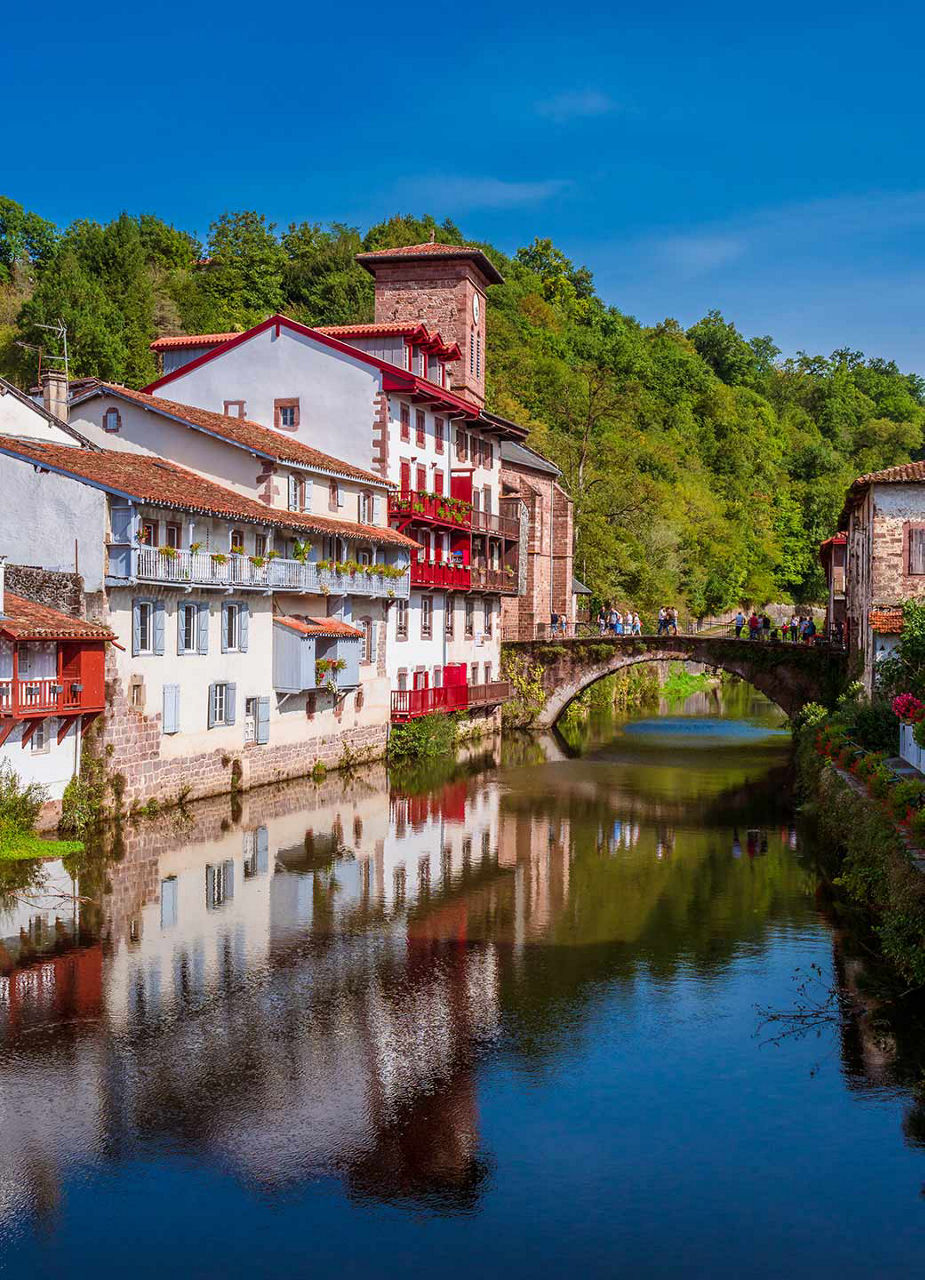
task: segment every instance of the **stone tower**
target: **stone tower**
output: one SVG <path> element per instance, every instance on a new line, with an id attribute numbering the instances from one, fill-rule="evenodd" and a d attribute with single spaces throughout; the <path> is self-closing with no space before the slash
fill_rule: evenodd
<path id="1" fill-rule="evenodd" d="M 375 322 L 380 323 L 424 323 L 431 331 L 438 331 L 446 341 L 458 344 L 462 356 L 454 368 L 451 390 L 480 407 L 485 403 L 485 379 L 486 290 L 489 284 L 503 283 L 503 278 L 483 252 L 476 247 L 427 243 L 360 254 L 356 260 L 373 275 L 375 282 Z"/>

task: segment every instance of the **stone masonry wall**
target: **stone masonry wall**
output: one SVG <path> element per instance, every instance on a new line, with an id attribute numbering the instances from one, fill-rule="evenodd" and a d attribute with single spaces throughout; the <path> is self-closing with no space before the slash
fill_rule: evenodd
<path id="1" fill-rule="evenodd" d="M 32 566 L 13 564 L 7 564 L 5 574 L 5 587 L 12 593 L 39 604 L 56 609 L 73 617 L 85 617 L 84 608 L 83 580 L 80 574 L 47 570 Z"/>

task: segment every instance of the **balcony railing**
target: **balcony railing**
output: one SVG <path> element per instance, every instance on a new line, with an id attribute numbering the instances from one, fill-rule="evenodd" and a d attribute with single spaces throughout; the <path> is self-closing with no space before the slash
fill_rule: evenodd
<path id="1" fill-rule="evenodd" d="M 372 597 L 408 598 L 411 578 L 408 569 L 399 576 L 375 572 L 376 566 L 363 566 L 352 573 L 346 570 L 320 569 L 316 563 L 280 558 L 264 559 L 262 564 L 247 555 L 197 552 L 182 549 L 167 556 L 158 548 L 142 547 L 136 550 L 134 561 L 134 577 L 140 581 L 169 585 L 261 588 L 300 592 L 360 595 Z"/>
<path id="2" fill-rule="evenodd" d="M 495 705 L 508 699 L 511 695 L 511 683 L 504 681 L 497 681 L 479 685 L 458 685 L 394 691 L 391 696 L 392 720 L 403 721 L 434 713 Z"/>
<path id="3" fill-rule="evenodd" d="M 471 526 L 472 513 L 469 504 L 443 495 L 435 495 L 415 490 L 407 490 L 397 494 L 393 493 L 389 495 L 389 516 L 406 522 L 411 520 L 437 524 L 456 529 L 468 531 Z"/>
<path id="4" fill-rule="evenodd" d="M 471 520 L 471 528 L 473 533 L 482 533 L 500 536 L 509 540 L 519 540 L 520 532 L 520 524 L 519 520 L 503 515 L 482 511 L 473 510 Z"/>
<path id="5" fill-rule="evenodd" d="M 432 587 L 452 590 L 469 591 L 471 584 L 471 574 L 469 566 L 422 560 L 413 560 L 411 567 L 411 586 Z"/>
<path id="6" fill-rule="evenodd" d="M 37 679 L 0 679 L 0 715 L 22 717 L 74 713 L 92 709 L 84 698 L 84 686 L 79 682 L 66 680 L 62 682 L 55 678 L 43 678 Z"/>
<path id="7" fill-rule="evenodd" d="M 518 591 L 518 579 L 515 572 L 508 573 L 507 569 L 495 569 L 474 565 L 471 569 L 471 589 L 515 595 Z"/>

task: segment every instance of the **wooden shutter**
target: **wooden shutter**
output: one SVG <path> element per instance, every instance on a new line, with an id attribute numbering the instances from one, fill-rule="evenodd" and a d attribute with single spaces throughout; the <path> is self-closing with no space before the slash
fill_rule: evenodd
<path id="1" fill-rule="evenodd" d="M 223 898 L 226 902 L 232 900 L 234 896 L 234 863 L 232 859 L 228 859 L 223 861 L 222 867 L 223 871 Z"/>
<path id="2" fill-rule="evenodd" d="M 176 682 L 163 685 L 163 702 L 162 731 L 166 734 L 173 734 L 179 732 L 179 702 L 180 686 Z"/>
<path id="3" fill-rule="evenodd" d="M 266 826 L 262 826 L 257 828 L 255 835 L 256 851 L 256 867 L 258 874 L 265 874 L 268 870 L 268 830 Z"/>
<path id="4" fill-rule="evenodd" d="M 153 614 L 154 642 L 154 654 L 162 656 L 165 651 L 165 605 L 163 601 L 158 601 L 154 603 Z"/>
<path id="5" fill-rule="evenodd" d="M 133 600 L 132 605 L 132 652 L 133 656 L 137 656 L 140 651 L 140 606 L 141 602 L 138 600 Z"/>
<path id="6" fill-rule="evenodd" d="M 293 473 L 289 473 L 288 478 L 288 503 L 289 509 L 294 511 L 298 509 L 298 486 L 296 477 Z"/>
<path id="7" fill-rule="evenodd" d="M 215 719 L 216 697 L 217 684 L 213 683 L 209 685 L 208 698 L 207 728 L 212 729 L 216 723 Z"/>
<path id="8" fill-rule="evenodd" d="M 382 495 L 377 493 L 373 497 L 373 523 L 380 526 L 382 522 Z"/>
<path id="9" fill-rule="evenodd" d="M 198 643 L 197 647 L 200 654 L 207 654 L 208 650 L 210 607 L 208 602 L 202 602 L 198 604 L 198 632 L 197 637 Z"/>
<path id="10" fill-rule="evenodd" d="M 182 604 L 177 606 L 177 654 L 182 655 L 187 652 L 185 645 L 185 634 L 186 606 Z"/>
<path id="11" fill-rule="evenodd" d="M 239 643 L 238 647 L 241 652 L 247 652 L 248 647 L 249 629 L 249 605 L 246 603 L 241 603 L 238 607 L 238 635 Z"/>
<path id="12" fill-rule="evenodd" d="M 402 460 L 400 464 L 400 489 L 402 494 L 407 494 L 411 488 L 411 476 L 410 461 Z"/>
<path id="13" fill-rule="evenodd" d="M 223 603 L 221 615 L 221 652 L 224 653 L 228 652 L 229 620 L 229 610 L 231 606 Z"/>
<path id="14" fill-rule="evenodd" d="M 258 697 L 257 702 L 256 731 L 255 736 L 257 744 L 265 744 L 269 741 L 270 703 L 269 697 Z"/>
<path id="15" fill-rule="evenodd" d="M 918 528 L 912 527 L 909 531 L 909 574 L 925 574 L 925 528 Z"/>
<path id="16" fill-rule="evenodd" d="M 232 726 L 235 722 L 236 712 L 236 685 L 232 683 L 226 683 L 226 723 Z"/>

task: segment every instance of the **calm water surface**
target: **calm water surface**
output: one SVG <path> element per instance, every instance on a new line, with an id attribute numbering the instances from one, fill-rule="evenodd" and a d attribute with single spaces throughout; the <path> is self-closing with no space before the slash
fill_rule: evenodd
<path id="1" fill-rule="evenodd" d="M 541 743 L 513 741 L 390 783 L 383 770 L 249 795 L 236 812 L 223 800 L 125 831 L 80 868 L 51 865 L 41 887 L 22 866 L 6 870 L 0 918 L 0 1273 L 17 1277 L 355 1275 L 898 1276 L 921 1274 L 925 1235 L 921 1033 L 867 1004 L 791 1037 L 789 1021 L 762 1025 L 762 1010 L 793 1011 L 801 979 L 820 969 L 812 991 L 864 989 L 863 953 L 828 906 L 790 801 L 789 742 L 772 707 L 741 687 L 621 722 L 594 720 Z"/>

